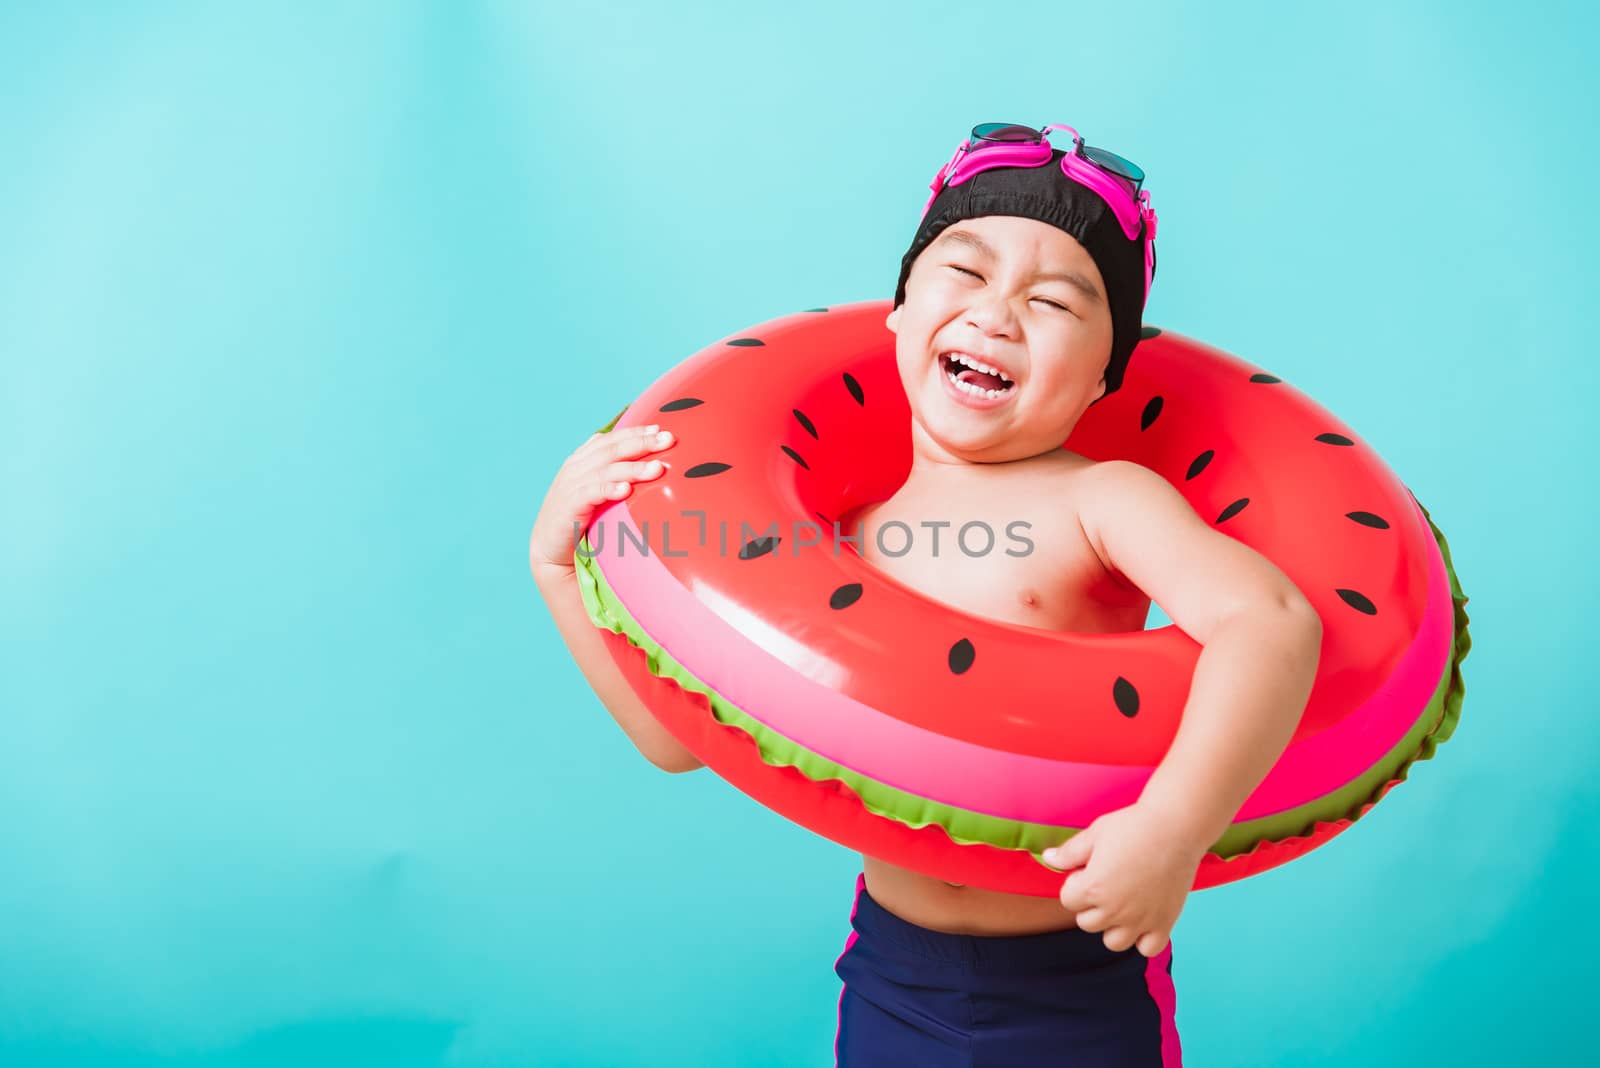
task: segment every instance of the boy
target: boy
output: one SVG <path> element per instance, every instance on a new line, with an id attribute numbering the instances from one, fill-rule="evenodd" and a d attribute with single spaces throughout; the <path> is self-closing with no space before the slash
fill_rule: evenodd
<path id="1" fill-rule="evenodd" d="M 903 264 L 889 327 L 912 415 L 914 464 L 896 494 L 840 520 L 849 529 L 899 520 L 915 531 L 924 520 L 1030 521 L 1036 549 L 1029 556 L 937 554 L 930 541 L 894 558 L 876 554 L 870 535 L 859 543 L 874 566 L 935 598 L 967 611 L 1046 629 L 1098 632 L 1142 630 L 1152 597 L 1202 649 L 1177 738 L 1135 805 L 1106 814 L 1043 858 L 1068 875 L 1056 900 L 952 885 L 866 856 L 857 883 L 852 935 L 835 968 L 844 982 L 835 1050 L 840 1064 L 940 1066 L 1051 1063 L 1119 1067 L 1180 1064 L 1167 944 L 1201 859 L 1286 746 L 1309 697 L 1321 642 L 1321 621 L 1294 585 L 1262 556 L 1210 527 L 1163 478 L 1129 461 L 1094 462 L 1060 447 L 1088 406 L 1118 386 L 1136 344 L 1153 265 L 1153 217 L 1137 168 L 1074 137 L 1070 151 L 1051 148 L 1046 130 L 985 123 L 942 170 Z M 582 608 L 572 567 L 571 523 L 662 472 L 661 461 L 642 458 L 671 444 L 645 427 L 592 437 L 565 463 L 542 507 L 530 548 L 534 573 L 566 641 L 602 700 L 641 751 L 663 770 L 690 770 L 700 763 L 659 726 L 617 672 Z"/>

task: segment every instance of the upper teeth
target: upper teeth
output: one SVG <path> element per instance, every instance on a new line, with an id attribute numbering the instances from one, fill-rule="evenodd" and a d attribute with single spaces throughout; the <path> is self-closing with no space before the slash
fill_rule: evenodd
<path id="1" fill-rule="evenodd" d="M 946 354 L 949 359 L 981 372 L 997 376 L 1004 382 L 1011 383 L 1012 381 L 1004 372 L 983 363 L 959 351 L 953 351 Z"/>

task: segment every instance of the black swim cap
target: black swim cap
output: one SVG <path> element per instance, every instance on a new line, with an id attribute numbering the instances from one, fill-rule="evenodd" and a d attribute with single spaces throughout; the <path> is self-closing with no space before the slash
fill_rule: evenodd
<path id="1" fill-rule="evenodd" d="M 1050 163 L 1034 167 L 998 167 L 981 172 L 961 185 L 943 188 L 928 209 L 903 260 L 893 306 L 904 303 L 906 280 L 917 257 L 943 230 L 962 220 L 990 215 L 1007 215 L 1034 219 L 1059 228 L 1077 240 L 1095 261 L 1106 287 L 1113 327 L 1112 349 L 1106 372 L 1107 394 L 1117 390 L 1140 335 L 1145 294 L 1143 239 L 1128 241 L 1110 206 L 1095 192 L 1062 175 L 1059 163 L 1066 152 L 1055 148 Z"/>

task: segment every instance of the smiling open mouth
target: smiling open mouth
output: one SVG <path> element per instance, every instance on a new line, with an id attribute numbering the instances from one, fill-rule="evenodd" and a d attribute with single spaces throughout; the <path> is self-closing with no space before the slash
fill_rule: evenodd
<path id="1" fill-rule="evenodd" d="M 976 396 L 994 398 L 1002 396 L 1014 387 L 1015 383 L 1003 373 L 959 352 L 952 352 L 939 355 L 940 366 L 956 388 Z"/>

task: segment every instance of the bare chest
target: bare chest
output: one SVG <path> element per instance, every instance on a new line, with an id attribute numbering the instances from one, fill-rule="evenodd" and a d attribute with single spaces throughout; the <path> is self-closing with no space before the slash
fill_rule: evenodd
<path id="1" fill-rule="evenodd" d="M 1042 479 L 1001 474 L 906 491 L 847 516 L 841 525 L 859 530 L 858 552 L 878 570 L 933 599 L 972 614 L 1047 630 L 1099 633 L 1144 629 L 1150 599 L 1108 571 L 1079 524 L 1071 469 L 1056 468 Z M 865 856 L 864 868 L 871 893 L 899 916 L 935 929 L 967 933 L 1023 933 L 1072 926 L 1072 917 L 1054 901 L 977 891 L 933 878 Z"/>
<path id="2" fill-rule="evenodd" d="M 1094 632 L 1143 628 L 1149 601 L 1109 573 L 1083 534 L 1068 501 L 1024 502 L 1013 493 L 968 491 L 957 502 L 942 493 L 938 502 L 909 494 L 860 510 L 850 521 L 860 524 L 858 552 L 879 570 L 931 598 L 973 614 L 1043 629 Z"/>

